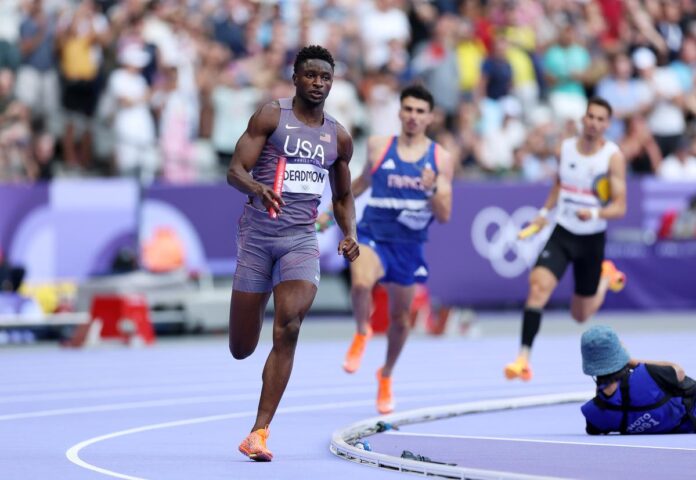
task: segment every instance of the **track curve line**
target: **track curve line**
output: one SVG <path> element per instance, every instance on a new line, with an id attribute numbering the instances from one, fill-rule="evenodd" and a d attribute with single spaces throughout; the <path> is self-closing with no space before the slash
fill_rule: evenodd
<path id="1" fill-rule="evenodd" d="M 422 423 L 466 415 L 515 409 L 583 402 L 594 396 L 594 391 L 575 392 L 519 397 L 469 402 L 435 407 L 422 408 L 371 418 L 352 424 L 333 433 L 330 446 L 331 452 L 339 458 L 386 470 L 404 472 L 450 479 L 473 480 L 537 480 L 554 478 L 508 472 L 478 469 L 416 461 L 364 450 L 353 445 L 358 440 L 379 433 L 378 422 L 385 422 L 397 427 L 411 424 Z"/>

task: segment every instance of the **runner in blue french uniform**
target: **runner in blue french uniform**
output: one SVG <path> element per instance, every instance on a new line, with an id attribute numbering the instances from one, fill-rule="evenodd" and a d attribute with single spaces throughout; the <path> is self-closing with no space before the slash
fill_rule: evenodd
<path id="1" fill-rule="evenodd" d="M 371 292 L 377 282 L 382 283 L 388 291 L 390 326 L 387 334 L 388 344 L 385 363 L 377 372 L 378 382 L 377 411 L 387 413 L 394 409 L 391 379 L 393 369 L 409 334 L 409 314 L 417 283 L 424 283 L 428 277 L 428 268 L 423 252 L 429 226 L 434 221 L 447 222 L 451 214 L 453 166 L 449 154 L 438 144 L 427 137 L 426 130 L 432 120 L 433 99 L 431 93 L 419 84 L 402 90 L 400 111 L 401 131 L 398 136 L 384 137 L 371 137 L 368 141 L 368 161 L 362 175 L 352 183 L 353 196 L 359 196 L 371 186 L 372 190 L 363 217 L 358 226 L 358 237 L 361 255 L 351 266 L 352 302 L 357 329 L 343 366 L 346 372 L 353 373 L 358 369 L 370 331 Z M 321 216 L 320 229 L 326 226 L 327 216 Z"/>

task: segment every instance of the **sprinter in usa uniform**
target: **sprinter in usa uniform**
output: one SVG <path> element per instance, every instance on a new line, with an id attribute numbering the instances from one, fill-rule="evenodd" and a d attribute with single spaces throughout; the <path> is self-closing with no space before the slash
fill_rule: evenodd
<path id="1" fill-rule="evenodd" d="M 344 234 L 337 251 L 352 263 L 359 255 L 349 164 L 353 151 L 352 139 L 345 129 L 324 111 L 324 103 L 332 86 L 334 61 L 328 50 L 317 45 L 301 49 L 295 60 L 293 79 L 296 89 L 295 97 L 268 102 L 255 113 L 235 149 L 227 176 L 228 183 L 249 197 L 239 222 L 237 267 L 234 278 L 229 321 L 229 348 L 234 358 L 243 359 L 251 355 L 257 346 L 267 303 L 273 291 L 275 312 L 273 331 L 273 346 L 263 370 L 263 384 L 255 423 L 251 432 L 239 446 L 241 452 L 256 461 L 270 461 L 273 456 L 266 444 L 270 423 L 281 399 L 291 373 L 300 326 L 315 297 L 320 277 L 318 244 L 315 227 L 318 205 L 327 180 L 331 183 L 335 218 Z M 278 195 L 273 188 L 278 163 L 282 158 L 286 163 L 282 194 Z M 277 218 L 270 218 L 269 209 L 276 213 Z"/>

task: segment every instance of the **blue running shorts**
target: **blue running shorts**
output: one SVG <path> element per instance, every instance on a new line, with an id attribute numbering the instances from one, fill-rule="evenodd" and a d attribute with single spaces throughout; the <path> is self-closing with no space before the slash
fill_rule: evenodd
<path id="1" fill-rule="evenodd" d="M 392 242 L 375 240 L 368 229 L 363 223 L 358 226 L 358 240 L 360 244 L 366 245 L 376 252 L 382 264 L 385 274 L 379 282 L 389 282 L 404 286 L 408 286 L 418 283 L 425 283 L 428 278 L 428 266 L 424 259 L 423 244 L 415 242 Z"/>

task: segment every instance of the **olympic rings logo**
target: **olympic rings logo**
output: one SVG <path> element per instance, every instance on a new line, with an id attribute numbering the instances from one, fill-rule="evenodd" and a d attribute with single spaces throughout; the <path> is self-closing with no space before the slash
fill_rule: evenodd
<path id="1" fill-rule="evenodd" d="M 491 206 L 482 209 L 473 220 L 471 231 L 471 236 L 473 245 L 478 254 L 489 260 L 495 272 L 506 278 L 514 278 L 523 273 L 535 263 L 539 252 L 547 239 L 551 229 L 547 227 L 542 233 L 523 241 L 517 240 L 517 235 L 522 226 L 530 221 L 537 215 L 538 209 L 530 206 L 523 206 L 510 215 L 500 207 Z"/>

